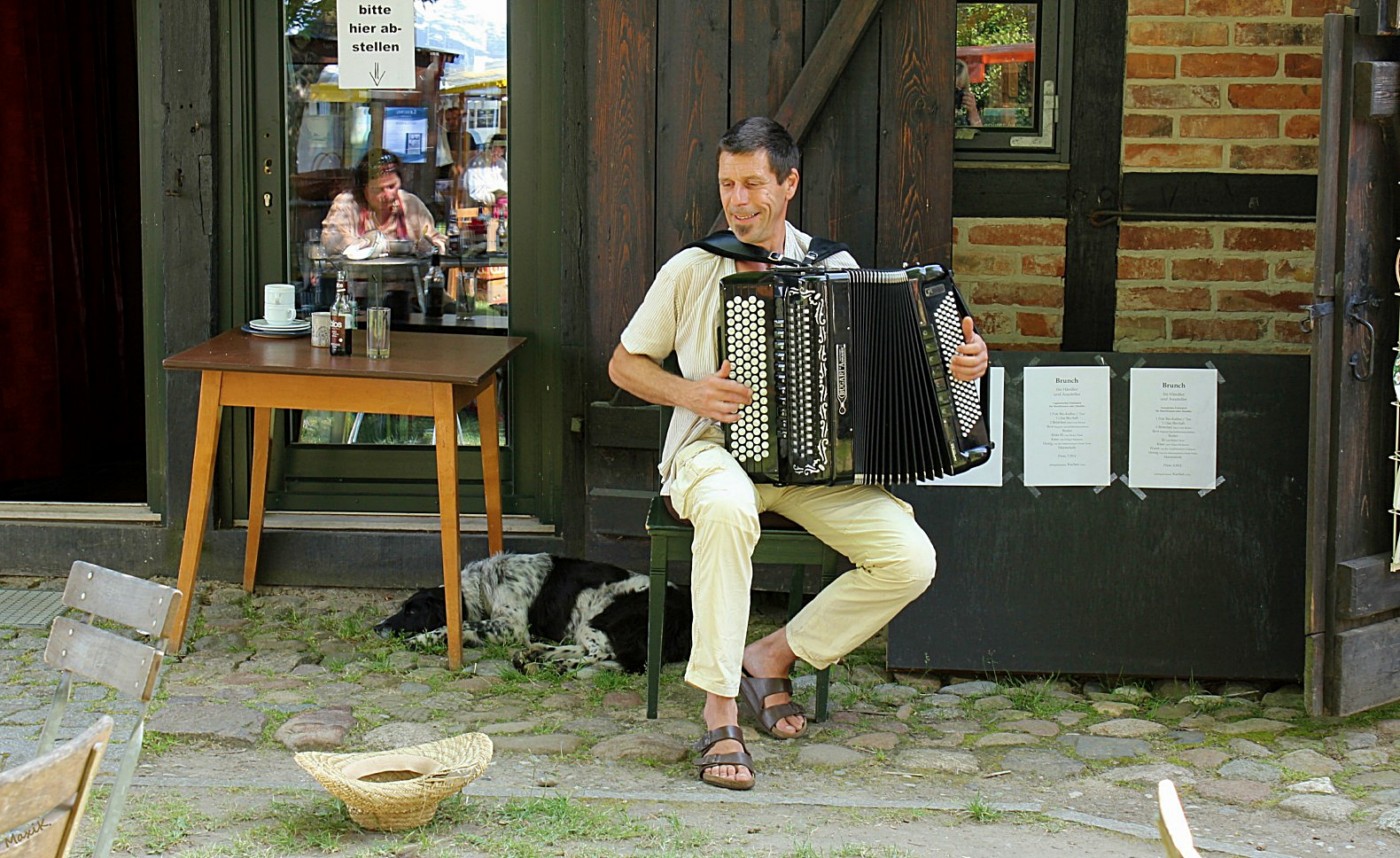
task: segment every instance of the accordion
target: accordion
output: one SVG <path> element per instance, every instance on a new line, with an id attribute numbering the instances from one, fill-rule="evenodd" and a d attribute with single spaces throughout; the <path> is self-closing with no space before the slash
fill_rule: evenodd
<path id="1" fill-rule="evenodd" d="M 731 363 L 731 378 L 751 388 L 753 399 L 725 429 L 726 447 L 753 480 L 778 484 L 904 484 L 960 473 L 988 460 L 992 446 L 985 417 L 989 398 L 986 376 L 973 382 L 953 380 L 948 364 L 964 340 L 960 321 L 969 314 L 946 268 L 930 265 L 905 269 L 850 269 L 776 268 L 727 276 L 722 280 L 723 310 L 718 352 Z"/>

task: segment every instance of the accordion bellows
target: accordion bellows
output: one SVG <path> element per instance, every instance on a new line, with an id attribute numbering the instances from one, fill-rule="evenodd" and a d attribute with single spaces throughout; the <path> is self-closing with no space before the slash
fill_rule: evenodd
<path id="1" fill-rule="evenodd" d="M 987 460 L 992 446 L 987 426 L 987 380 L 955 381 L 947 368 L 963 338 L 961 320 L 969 314 L 948 272 L 938 265 L 902 269 L 840 269 L 778 268 L 730 275 L 722 280 L 724 306 L 719 345 L 720 358 L 731 361 L 733 378 L 752 389 L 753 399 L 725 429 L 727 449 L 753 479 L 778 484 L 897 484 L 919 482 L 962 472 Z"/>

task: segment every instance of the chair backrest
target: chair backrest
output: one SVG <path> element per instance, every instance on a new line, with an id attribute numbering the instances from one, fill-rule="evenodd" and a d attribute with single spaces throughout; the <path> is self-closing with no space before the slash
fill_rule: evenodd
<path id="1" fill-rule="evenodd" d="M 55 618 L 44 657 L 47 665 L 105 685 L 145 703 L 151 699 L 169 635 L 176 620 L 183 594 L 177 589 L 78 560 L 72 566 L 62 601 L 63 605 L 132 629 L 149 639 L 150 643 L 101 629 L 86 620 L 65 616 Z"/>
<path id="2" fill-rule="evenodd" d="M 1158 827 L 1167 858 L 1201 858 L 1194 846 L 1193 839 L 1178 794 L 1172 781 L 1164 778 L 1158 785 Z"/>
<path id="3" fill-rule="evenodd" d="M 0 773 L 0 833 L 0 852 L 8 858 L 64 858 L 71 848 L 95 777 L 113 727 L 113 719 L 104 715 L 77 737 L 25 763 Z"/>

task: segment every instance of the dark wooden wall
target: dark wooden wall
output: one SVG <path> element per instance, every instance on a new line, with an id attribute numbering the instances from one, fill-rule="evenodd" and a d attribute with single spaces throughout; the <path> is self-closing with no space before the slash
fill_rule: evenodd
<path id="1" fill-rule="evenodd" d="M 951 251 L 952 93 L 954 5 L 916 0 L 588 0 L 583 32 L 588 152 L 584 253 L 591 309 L 584 401 L 626 405 L 605 375 L 608 358 L 660 265 L 684 244 L 709 232 L 720 214 L 715 175 L 715 144 L 730 124 L 749 115 L 789 116 L 803 151 L 800 191 L 790 216 L 799 229 L 847 242 L 863 265 L 892 266 L 907 262 L 947 262 Z M 657 416 L 647 411 L 600 414 L 590 409 L 586 481 L 590 489 L 589 516 L 590 552 L 622 559 L 642 547 L 619 545 L 620 554 L 610 554 L 608 540 L 641 533 L 645 496 L 653 489 Z"/>

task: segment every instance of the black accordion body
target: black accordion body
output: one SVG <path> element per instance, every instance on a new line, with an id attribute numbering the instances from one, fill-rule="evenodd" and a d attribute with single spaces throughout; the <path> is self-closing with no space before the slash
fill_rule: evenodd
<path id="1" fill-rule="evenodd" d="M 903 269 L 849 269 L 775 268 L 723 277 L 723 310 L 719 355 L 732 363 L 731 377 L 750 388 L 754 397 L 735 423 L 725 425 L 726 447 L 752 479 L 777 484 L 903 484 L 960 473 L 987 460 L 992 449 L 985 412 L 989 401 L 986 376 L 974 382 L 954 381 L 948 367 L 963 339 L 961 320 L 969 314 L 946 269 L 933 265 Z"/>

